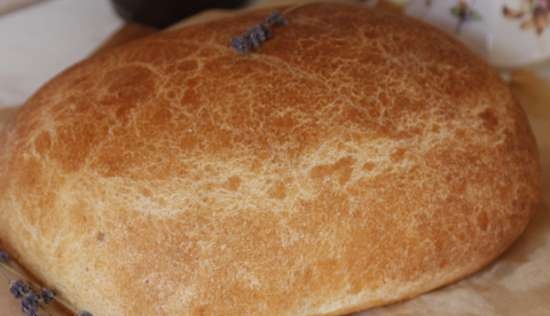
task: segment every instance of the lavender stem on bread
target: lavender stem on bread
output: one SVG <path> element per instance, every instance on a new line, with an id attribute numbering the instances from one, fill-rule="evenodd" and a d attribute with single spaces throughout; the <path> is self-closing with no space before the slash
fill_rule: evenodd
<path id="1" fill-rule="evenodd" d="M 15 267 L 16 265 L 14 261 L 10 260 L 10 256 L 4 251 L 0 249 L 0 271 L 5 278 L 8 274 L 9 287 L 9 291 L 14 298 L 20 301 L 21 310 L 25 316 L 41 316 L 40 311 L 47 311 L 47 306 L 54 301 L 56 301 L 68 309 L 74 311 L 76 316 L 93 316 L 92 314 L 86 311 L 78 311 L 62 298 L 57 296 L 56 292 L 50 288 L 41 287 L 30 281 L 25 280 L 23 274 Z"/>
<path id="2" fill-rule="evenodd" d="M 9 260 L 9 255 L 4 251 L 0 250 L 0 263 L 7 263 Z"/>
<path id="3" fill-rule="evenodd" d="M 288 23 L 285 17 L 278 12 L 274 12 L 266 18 L 264 22 L 256 25 L 250 29 L 244 34 L 241 36 L 234 37 L 232 40 L 231 45 L 239 54 L 246 54 L 254 50 L 258 50 L 264 42 L 268 40 L 273 37 L 272 27 L 277 26 L 286 26 Z"/>

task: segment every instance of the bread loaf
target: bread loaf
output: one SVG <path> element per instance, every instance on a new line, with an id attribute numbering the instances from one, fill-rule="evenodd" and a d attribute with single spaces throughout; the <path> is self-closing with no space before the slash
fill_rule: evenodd
<path id="1" fill-rule="evenodd" d="M 419 22 L 344 4 L 310 4 L 287 13 L 288 26 L 274 29 L 274 37 L 252 54 L 239 55 L 228 45 L 232 38 L 265 19 L 272 9 L 260 9 L 213 21 L 166 31 L 98 55 L 70 68 L 45 85 L 24 106 L 15 119 L 0 135 L 0 244 L 46 284 L 78 306 L 99 316 L 236 315 L 338 315 L 409 298 L 472 274 L 502 253 L 523 232 L 539 200 L 540 175 L 537 149 L 524 113 L 492 68 L 450 37 Z"/>

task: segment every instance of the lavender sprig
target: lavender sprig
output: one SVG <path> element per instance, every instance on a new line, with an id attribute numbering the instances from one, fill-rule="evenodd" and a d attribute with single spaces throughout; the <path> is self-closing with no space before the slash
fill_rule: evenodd
<path id="1" fill-rule="evenodd" d="M 10 284 L 10 289 L 9 287 L 10 292 L 16 299 L 20 299 L 24 297 L 26 295 L 31 292 L 31 287 L 28 283 L 21 280 L 16 280 L 18 281 L 12 281 Z"/>
<path id="2" fill-rule="evenodd" d="M 274 12 L 266 19 L 266 23 L 270 26 L 286 26 L 288 25 L 288 21 L 287 20 L 281 13 L 277 12 Z"/>
<path id="3" fill-rule="evenodd" d="M 46 305 L 55 300 L 56 296 L 55 292 L 50 289 L 46 288 L 43 288 L 40 293 L 40 298 L 42 302 Z"/>
<path id="4" fill-rule="evenodd" d="M 37 315 L 39 307 L 40 308 L 41 307 L 39 301 L 39 296 L 34 292 L 32 291 L 25 295 L 25 296 L 21 301 L 21 308 L 25 315 L 29 316 L 33 316 Z"/>
<path id="5" fill-rule="evenodd" d="M 16 299 L 20 300 L 21 309 L 25 316 L 40 316 L 39 310 L 47 312 L 45 308 L 47 305 L 54 301 L 62 305 L 66 308 L 73 311 L 76 316 L 93 316 L 92 314 L 86 311 L 77 311 L 71 304 L 61 297 L 57 296 L 53 290 L 46 288 L 41 288 L 33 282 L 24 280 L 24 276 L 17 265 L 15 261 L 10 261 L 9 255 L 4 251 L 0 249 L 0 271 L 9 282 L 9 288 L 10 292 Z M 17 279 L 10 281 L 11 277 L 15 277 Z"/>
<path id="6" fill-rule="evenodd" d="M 4 251 L 0 250 L 0 263 L 7 263 L 10 259 L 9 255 Z"/>
<path id="7" fill-rule="evenodd" d="M 245 33 L 244 35 L 235 37 L 232 39 L 231 46 L 240 54 L 246 54 L 254 50 L 258 50 L 264 42 L 268 40 L 273 37 L 272 28 L 276 26 L 284 26 L 288 25 L 288 21 L 286 19 L 281 13 L 277 12 L 273 12 L 270 16 L 267 17 L 263 23 L 260 23 L 254 26 Z"/>

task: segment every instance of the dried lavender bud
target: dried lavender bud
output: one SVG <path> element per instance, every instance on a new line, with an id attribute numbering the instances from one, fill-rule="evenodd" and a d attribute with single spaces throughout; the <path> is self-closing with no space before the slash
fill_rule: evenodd
<path id="1" fill-rule="evenodd" d="M 45 288 L 44 287 L 41 291 L 40 296 L 41 301 L 45 304 L 49 304 L 50 302 L 54 300 L 56 295 L 55 292 L 49 289 Z"/>
<path id="2" fill-rule="evenodd" d="M 288 25 L 288 22 L 285 17 L 281 15 L 282 14 L 278 12 L 274 12 L 269 16 L 267 17 L 266 22 L 268 26 L 273 26 L 271 25 L 278 26 L 284 26 Z"/>
<path id="3" fill-rule="evenodd" d="M 237 37 L 233 38 L 231 45 L 239 54 L 245 54 L 249 53 L 252 49 L 256 50 L 259 49 L 264 42 L 273 37 L 273 34 L 271 28 L 273 26 L 284 26 L 288 24 L 287 20 L 278 12 L 274 12 L 266 19 L 265 23 L 258 24 L 249 30 L 242 36 Z"/>
<path id="4" fill-rule="evenodd" d="M 264 42 L 272 36 L 272 34 L 270 30 L 264 25 L 260 24 L 255 26 L 247 32 L 245 36 L 245 40 L 247 40 L 254 49 L 258 49 L 262 44 Z"/>
<path id="5" fill-rule="evenodd" d="M 243 37 L 236 37 L 232 39 L 232 43 L 231 44 L 234 49 L 240 54 L 245 54 L 249 52 L 250 50 L 250 46 L 247 40 Z"/>
<path id="6" fill-rule="evenodd" d="M 81 311 L 75 316 L 93 316 L 92 314 L 86 311 Z"/>
<path id="7" fill-rule="evenodd" d="M 0 263 L 7 263 L 9 260 L 10 259 L 8 254 L 4 251 L 0 250 Z"/>
<path id="8" fill-rule="evenodd" d="M 261 46 L 262 42 L 259 35 L 258 34 L 253 32 L 248 32 L 250 33 L 247 33 L 246 37 L 245 37 L 250 44 L 254 49 L 258 49 Z"/>
<path id="9" fill-rule="evenodd" d="M 39 303 L 39 299 L 38 297 L 35 293 L 31 292 L 27 294 L 26 295 L 21 302 L 21 307 L 23 312 L 28 316 L 34 316 L 40 306 Z"/>
<path id="10" fill-rule="evenodd" d="M 268 28 L 268 27 L 262 24 L 260 24 L 253 27 L 253 28 L 249 30 L 249 34 L 254 36 L 257 37 L 260 42 L 265 42 L 272 34 Z"/>
<path id="11" fill-rule="evenodd" d="M 273 36 L 273 34 L 270 27 L 264 24 L 261 24 L 261 26 L 264 31 L 265 36 L 265 40 L 271 39 Z"/>
<path id="12" fill-rule="evenodd" d="M 13 296 L 18 299 L 19 299 L 31 292 L 31 288 L 29 284 L 21 280 L 16 280 L 18 281 L 12 281 L 10 285 L 10 291 Z"/>

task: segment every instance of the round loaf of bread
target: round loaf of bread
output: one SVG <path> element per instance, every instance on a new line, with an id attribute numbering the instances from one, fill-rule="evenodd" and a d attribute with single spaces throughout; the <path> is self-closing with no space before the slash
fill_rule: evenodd
<path id="1" fill-rule="evenodd" d="M 289 25 L 273 28 L 274 36 L 255 52 L 240 56 L 228 45 L 232 38 L 264 20 L 272 10 L 259 9 L 226 18 L 166 31 L 90 58 L 59 75 L 34 95 L 0 136 L 0 238 L 3 246 L 36 276 L 78 306 L 99 316 L 238 315 L 338 315 L 412 297 L 474 273 L 504 251 L 524 230 L 539 199 L 539 167 L 537 149 L 525 115 L 506 86 L 491 68 L 450 37 L 422 23 L 350 5 L 313 3 L 285 13 Z"/>

